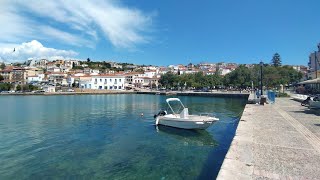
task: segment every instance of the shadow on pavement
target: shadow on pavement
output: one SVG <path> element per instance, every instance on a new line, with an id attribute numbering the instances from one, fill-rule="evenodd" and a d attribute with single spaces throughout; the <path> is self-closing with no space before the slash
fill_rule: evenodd
<path id="1" fill-rule="evenodd" d="M 305 110 L 297 111 L 291 111 L 297 113 L 298 113 L 313 114 L 319 116 L 320 116 L 320 111 L 316 109 L 303 109 Z"/>

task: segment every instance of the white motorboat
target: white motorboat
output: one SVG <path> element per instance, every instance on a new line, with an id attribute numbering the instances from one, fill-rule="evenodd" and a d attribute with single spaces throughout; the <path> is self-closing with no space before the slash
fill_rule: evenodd
<path id="1" fill-rule="evenodd" d="M 209 116 L 209 114 L 195 115 L 189 115 L 188 110 L 178 98 L 167 98 L 166 101 L 169 107 L 172 112 L 173 113 L 169 114 L 165 111 L 160 111 L 157 115 L 153 116 L 155 117 L 156 125 L 162 125 L 186 129 L 205 129 L 207 128 L 215 122 L 219 120 L 219 119 L 215 117 Z M 180 113 L 179 111 L 181 108 L 175 111 L 174 110 L 171 105 L 170 102 L 174 102 L 174 101 L 180 103 L 180 107 L 182 107 L 182 111 Z"/>
<path id="2" fill-rule="evenodd" d="M 305 100 L 310 96 L 307 95 L 299 94 L 295 94 L 291 96 L 294 100 L 301 102 Z"/>

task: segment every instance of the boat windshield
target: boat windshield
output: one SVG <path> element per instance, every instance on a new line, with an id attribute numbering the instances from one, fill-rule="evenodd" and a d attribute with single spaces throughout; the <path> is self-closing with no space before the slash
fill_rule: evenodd
<path id="1" fill-rule="evenodd" d="M 170 98 L 166 100 L 168 104 L 169 108 L 168 106 L 168 110 L 171 110 L 173 114 L 180 114 L 183 109 L 185 108 L 181 101 L 177 98 Z"/>

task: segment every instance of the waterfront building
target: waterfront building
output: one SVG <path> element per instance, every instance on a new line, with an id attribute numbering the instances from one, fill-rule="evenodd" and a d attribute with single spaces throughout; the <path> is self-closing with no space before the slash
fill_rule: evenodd
<path id="1" fill-rule="evenodd" d="M 142 77 L 141 79 L 143 80 L 142 83 L 139 84 L 143 86 L 142 87 L 150 88 L 154 87 L 158 87 L 159 82 L 158 84 L 158 82 L 159 78 L 155 77 Z"/>
<path id="2" fill-rule="evenodd" d="M 11 81 L 12 83 L 21 84 L 25 84 L 27 79 L 26 72 L 26 70 L 24 68 L 20 67 L 14 67 L 12 70 L 12 77 Z"/>
<path id="3" fill-rule="evenodd" d="M 309 60 L 308 64 L 309 68 L 308 77 L 310 79 L 314 79 L 318 77 L 320 77 L 320 42 L 318 45 L 318 51 L 316 51 L 310 54 L 309 56 Z"/>
<path id="4" fill-rule="evenodd" d="M 117 90 L 124 90 L 125 88 L 124 84 L 125 82 L 125 77 L 124 75 L 108 74 L 105 74 L 101 75 L 95 75 L 91 76 L 91 80 L 89 81 L 81 81 L 80 84 L 81 88 L 88 89 L 98 89 Z"/>
<path id="5" fill-rule="evenodd" d="M 13 66 L 6 66 L 6 68 L 0 71 L 0 75 L 5 79 L 1 82 L 11 82 L 12 78 L 12 76 Z"/>
<path id="6" fill-rule="evenodd" d="M 43 86 L 42 89 L 46 92 L 56 92 L 55 88 L 56 90 L 56 87 L 55 86 L 45 85 L 47 86 Z"/>
<path id="7" fill-rule="evenodd" d="M 134 81 L 135 83 L 136 78 L 144 76 L 143 75 L 143 73 L 137 72 L 128 72 L 130 73 L 126 73 L 124 74 L 125 78 L 125 88 L 128 88 L 129 89 L 133 87 L 134 85 Z"/>
<path id="8" fill-rule="evenodd" d="M 57 84 L 66 86 L 68 85 L 67 78 L 67 74 L 60 72 L 49 72 L 47 73 L 48 83 L 53 85 L 57 85 Z"/>
<path id="9" fill-rule="evenodd" d="M 32 75 L 27 77 L 27 83 L 30 83 L 28 84 L 33 83 L 38 83 L 42 82 L 45 76 L 43 73 L 42 74 Z"/>
<path id="10" fill-rule="evenodd" d="M 91 75 L 89 75 L 81 73 L 76 73 L 78 74 L 70 75 L 67 77 L 67 82 L 69 87 L 77 86 L 85 88 L 85 84 L 89 84 L 91 81 Z"/>

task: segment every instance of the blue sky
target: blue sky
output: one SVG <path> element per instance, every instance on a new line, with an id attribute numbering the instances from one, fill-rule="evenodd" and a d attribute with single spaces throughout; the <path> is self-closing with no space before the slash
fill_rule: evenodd
<path id="1" fill-rule="evenodd" d="M 199 1 L 183 0 L 172 1 L 168 0 L 154 1 L 149 0 L 95 1 L 81 1 L 73 2 L 69 1 L 33 2 L 20 1 L 14 2 L 4 0 L 0 5 L 0 9 L 3 13 L 0 17 L 0 23 L 9 25 L 0 31 L 0 56 L 3 60 L 14 61 L 31 57 L 57 57 L 85 59 L 89 57 L 93 60 L 111 60 L 141 64 L 165 65 L 182 63 L 217 62 L 255 63 L 262 61 L 269 62 L 276 51 L 281 55 L 283 64 L 296 64 L 307 65 L 309 53 L 317 50 L 316 46 L 320 41 L 320 33 L 319 13 L 320 1 L 314 0 L 303 1 L 297 0 L 270 0 L 266 1 L 248 0 L 237 1 L 233 0 L 203 0 Z M 12 46 L 18 50 L 16 54 L 11 53 Z"/>

